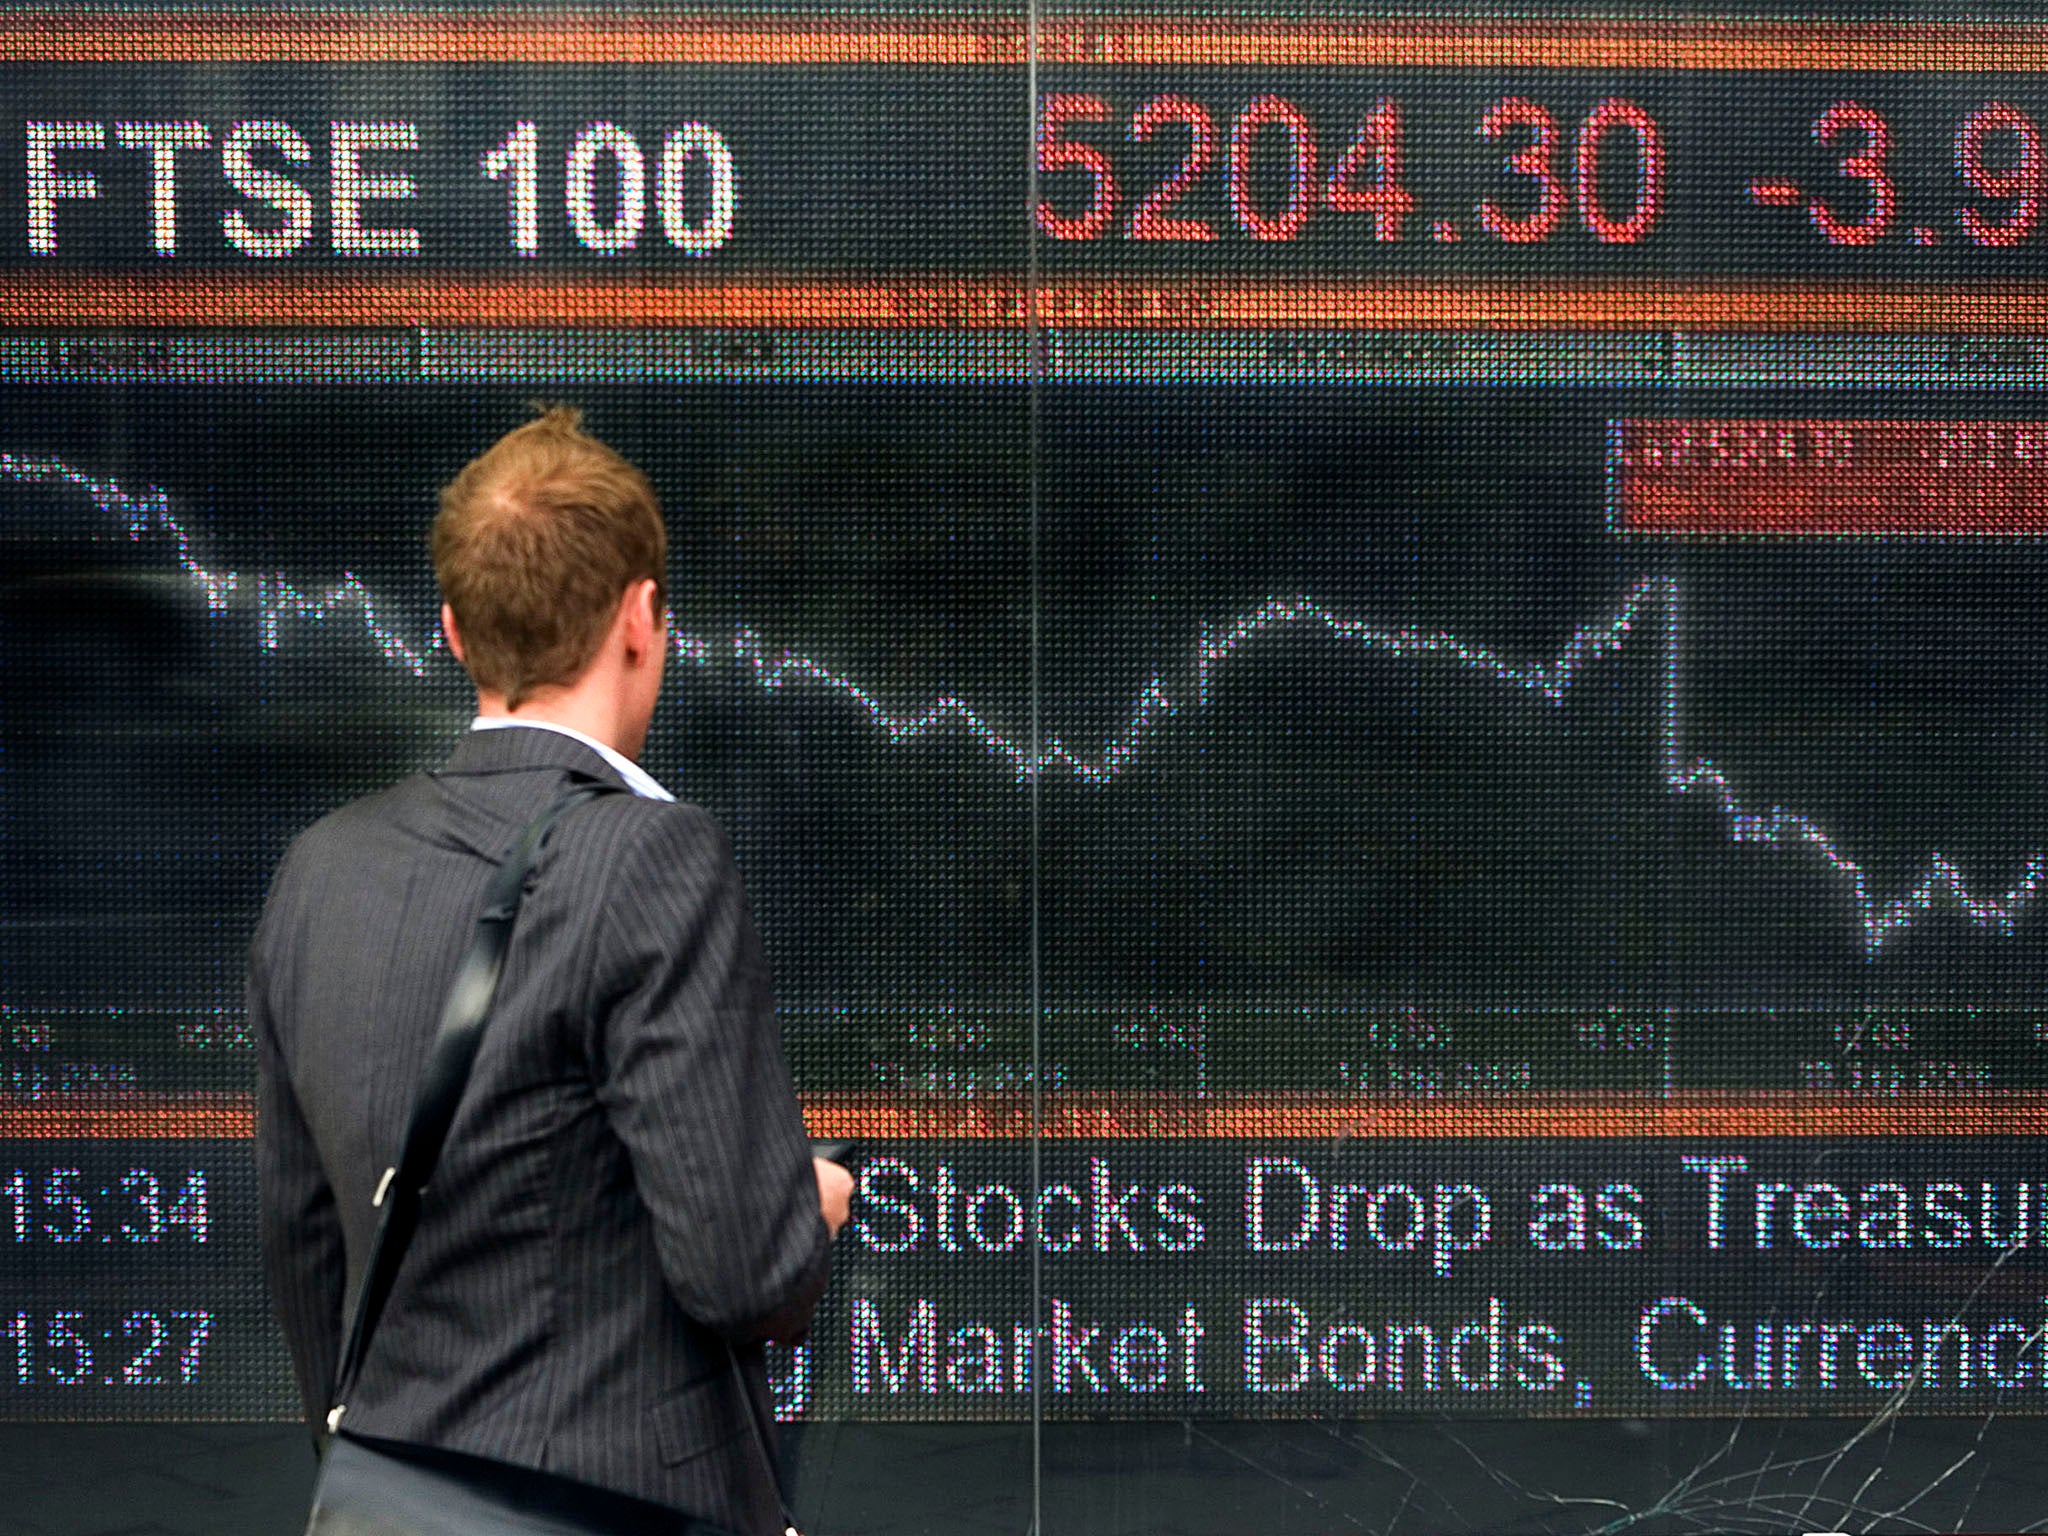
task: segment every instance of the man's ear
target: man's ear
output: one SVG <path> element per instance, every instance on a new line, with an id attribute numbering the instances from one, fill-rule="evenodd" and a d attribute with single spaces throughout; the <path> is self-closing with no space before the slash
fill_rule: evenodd
<path id="1" fill-rule="evenodd" d="M 644 655 L 660 646 L 660 629 L 656 583 L 650 578 L 644 578 L 627 587 L 622 601 L 625 641 L 629 650 L 637 655 Z"/>
<path id="2" fill-rule="evenodd" d="M 458 663 L 464 663 L 466 659 L 463 645 L 451 606 L 445 602 L 441 608 L 441 625 L 449 650 Z"/>

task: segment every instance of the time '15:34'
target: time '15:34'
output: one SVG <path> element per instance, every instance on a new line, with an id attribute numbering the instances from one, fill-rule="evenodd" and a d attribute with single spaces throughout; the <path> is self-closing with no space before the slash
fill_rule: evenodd
<path id="1" fill-rule="evenodd" d="M 6 1205 L 7 1229 L 14 1243 L 153 1243 L 171 1240 L 208 1241 L 210 1229 L 207 1177 L 205 1169 L 185 1169 L 162 1173 L 147 1168 L 130 1168 L 105 1187 L 93 1187 L 79 1167 L 58 1167 L 39 1171 L 16 1168 L 0 1184 L 0 1198 Z"/>

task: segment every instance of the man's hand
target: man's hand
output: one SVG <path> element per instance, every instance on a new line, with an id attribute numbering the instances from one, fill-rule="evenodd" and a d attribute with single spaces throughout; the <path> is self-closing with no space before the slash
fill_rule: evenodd
<path id="1" fill-rule="evenodd" d="M 853 1180 L 847 1169 L 837 1163 L 813 1157 L 814 1171 L 818 1185 L 820 1212 L 834 1238 L 848 1220 Z"/>

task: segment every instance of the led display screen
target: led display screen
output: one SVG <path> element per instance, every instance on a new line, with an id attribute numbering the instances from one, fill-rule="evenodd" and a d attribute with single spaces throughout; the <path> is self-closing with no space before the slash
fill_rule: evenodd
<path id="1" fill-rule="evenodd" d="M 80 11 L 0 16 L 0 479 L 6 684 L 0 715 L 0 1416 L 283 1418 L 297 1405 L 256 1262 L 244 952 L 270 869 L 294 832 L 344 800 L 443 759 L 473 697 L 440 643 L 423 537 L 437 487 L 540 400 L 569 400 L 658 486 L 672 530 L 670 682 L 643 763 L 729 829 L 773 967 L 785 1040 L 813 1133 L 864 1143 L 853 1215 L 812 1337 L 773 1359 L 785 1419 L 945 1420 L 2029 1414 L 2048 1398 L 2041 1281 L 2048 1203 L 2034 1151 L 2044 1080 L 2042 545 L 2048 477 L 2038 252 L 2048 36 L 2029 26 L 958 14 Z"/>

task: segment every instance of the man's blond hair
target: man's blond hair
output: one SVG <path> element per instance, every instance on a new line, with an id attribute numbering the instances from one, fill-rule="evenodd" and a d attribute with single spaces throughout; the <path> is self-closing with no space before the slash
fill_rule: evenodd
<path id="1" fill-rule="evenodd" d="M 514 709 L 541 687 L 571 683 L 593 660 L 628 585 L 648 577 L 657 583 L 657 612 L 665 608 L 666 532 L 655 494 L 645 475 L 613 450 L 582 431 L 580 410 L 559 404 L 498 440 L 443 488 L 430 539 L 435 574 L 463 641 L 465 668 L 479 689 L 502 694 Z"/>

